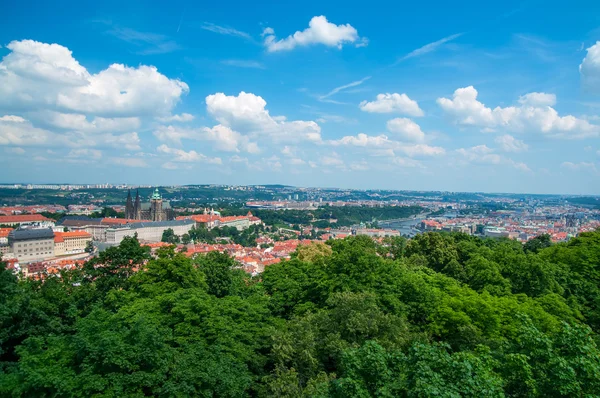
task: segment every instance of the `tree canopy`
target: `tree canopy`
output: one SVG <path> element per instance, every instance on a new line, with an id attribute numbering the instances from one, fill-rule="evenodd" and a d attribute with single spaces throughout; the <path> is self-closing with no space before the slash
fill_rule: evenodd
<path id="1" fill-rule="evenodd" d="M 270 266 L 258 277 L 246 275 L 232 257 L 215 252 L 190 258 L 170 247 L 158 249 L 155 257 L 133 237 L 124 239 L 120 246 L 107 249 L 79 269 L 65 270 L 59 275 L 48 275 L 40 281 L 18 277 L 0 261 L 0 396 L 72 397 L 78 396 L 321 397 L 600 397 L 600 232 L 584 233 L 566 243 L 552 244 L 543 237 L 528 246 L 509 240 L 480 239 L 462 234 L 430 232 L 408 240 L 401 238 L 384 239 L 381 244 L 360 236 L 300 247 L 292 258 Z"/>

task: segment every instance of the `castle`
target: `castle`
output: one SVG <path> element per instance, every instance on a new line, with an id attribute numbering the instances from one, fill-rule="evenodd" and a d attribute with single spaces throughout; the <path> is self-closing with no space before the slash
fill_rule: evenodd
<path id="1" fill-rule="evenodd" d="M 125 210 L 125 218 L 135 220 L 163 221 L 174 220 L 175 218 L 175 214 L 168 201 L 163 201 L 162 197 L 157 188 L 156 188 L 150 199 L 150 202 L 141 203 L 140 201 L 139 190 L 136 194 L 135 203 L 132 199 L 131 190 L 129 190 Z"/>

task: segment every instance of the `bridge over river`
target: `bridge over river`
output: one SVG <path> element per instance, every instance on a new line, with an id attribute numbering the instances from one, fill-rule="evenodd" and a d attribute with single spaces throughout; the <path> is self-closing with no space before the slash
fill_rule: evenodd
<path id="1" fill-rule="evenodd" d="M 431 213 L 423 213 L 407 218 L 377 221 L 380 228 L 387 228 L 396 230 L 400 231 L 401 235 L 413 236 L 420 232 L 415 227 L 420 224 L 425 217 Z"/>

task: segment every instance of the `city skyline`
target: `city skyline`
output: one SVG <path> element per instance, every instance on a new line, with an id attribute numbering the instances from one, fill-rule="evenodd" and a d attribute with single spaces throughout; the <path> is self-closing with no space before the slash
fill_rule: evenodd
<path id="1" fill-rule="evenodd" d="M 236 6 L 200 5 L 184 1 L 164 5 L 109 1 L 89 7 L 67 2 L 59 11 L 43 1 L 9 2 L 0 18 L 0 167 L 7 171 L 0 178 L 2 184 L 13 182 L 88 184 L 92 181 L 163 186 L 209 184 L 246 186 L 280 184 L 301 187 L 384 190 L 600 195 L 600 30 L 594 15 L 600 4 L 581 1 L 566 7 L 539 7 L 540 3 L 510 1 L 493 5 L 470 2 L 460 9 L 450 4 L 382 4 L 354 9 L 341 2 L 289 4 L 256 3 L 254 9 L 235 13 Z"/>

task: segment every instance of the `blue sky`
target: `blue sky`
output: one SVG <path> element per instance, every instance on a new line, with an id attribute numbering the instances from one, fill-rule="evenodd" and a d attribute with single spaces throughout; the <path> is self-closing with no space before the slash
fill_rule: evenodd
<path id="1" fill-rule="evenodd" d="M 439 3 L 309 1 L 297 2 L 173 2 L 126 1 L 83 2 L 4 1 L 0 21 L 0 152 L 1 182 L 34 182 L 184 184 L 257 184 L 280 183 L 302 186 L 469 191 L 600 194 L 600 4 L 592 1 L 558 2 L 527 1 Z"/>

